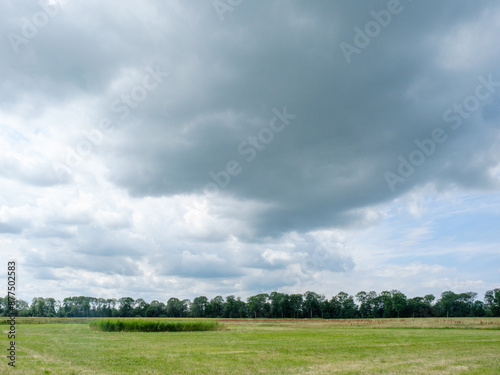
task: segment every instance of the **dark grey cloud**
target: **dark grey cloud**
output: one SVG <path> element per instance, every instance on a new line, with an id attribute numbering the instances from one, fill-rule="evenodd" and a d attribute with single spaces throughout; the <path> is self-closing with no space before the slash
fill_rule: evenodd
<path id="1" fill-rule="evenodd" d="M 62 0 L 60 9 L 28 1 L 0 3 L 0 51 L 0 175 L 2 179 L 0 232 L 21 238 L 19 248 L 27 252 L 27 267 L 47 269 L 34 275 L 42 280 L 57 280 L 69 269 L 137 279 L 151 275 L 178 280 L 200 280 L 206 290 L 264 290 L 317 280 L 318 275 L 352 274 L 360 265 L 345 248 L 343 240 L 319 241 L 317 231 L 339 229 L 349 231 L 379 225 L 391 215 L 378 208 L 431 186 L 438 192 L 498 192 L 498 145 L 500 82 L 497 20 L 500 10 L 496 1 L 426 2 L 388 0 L 366 1 L 244 1 L 221 19 L 210 0 L 194 3 L 161 0 L 110 2 Z M 387 17 L 387 8 L 393 9 L 388 21 L 366 42 L 367 27 L 378 17 Z M 341 47 L 345 42 L 357 49 L 347 57 Z M 444 141 L 428 145 L 436 131 Z M 13 33 L 26 39 L 13 47 Z M 22 33 L 39 22 L 28 38 Z M 387 180 L 387 172 L 398 179 L 391 185 Z M 412 169 L 403 176 L 401 169 Z"/>
<path id="2" fill-rule="evenodd" d="M 388 4 L 383 1 L 354 6 L 346 3 L 306 7 L 298 3 L 264 6 L 262 2 L 253 2 L 235 10 L 232 21 L 218 24 L 208 18 L 190 30 L 186 43 L 179 43 L 176 56 L 171 61 L 171 77 L 152 95 L 158 95 L 130 116 L 130 126 L 116 134 L 116 145 L 103 156 L 110 167 L 110 179 L 136 196 L 180 194 L 202 189 L 212 180 L 209 173 L 223 171 L 229 161 L 236 160 L 243 169 L 221 192 L 239 198 L 249 198 L 271 204 L 272 208 L 251 222 L 262 235 L 278 235 L 289 230 L 307 231 L 315 228 L 346 225 L 363 219 L 363 215 L 352 210 L 387 201 L 417 185 L 433 181 L 467 187 L 493 185 L 486 172 L 492 163 L 486 160 L 467 168 L 467 161 L 475 151 L 471 146 L 457 158 L 448 159 L 464 137 L 470 142 L 469 134 L 462 132 L 440 147 L 439 152 L 393 193 L 389 188 L 383 172 L 397 170 L 400 155 L 406 157 L 415 147 L 414 140 L 428 138 L 434 128 L 447 126 L 442 119 L 443 112 L 456 101 L 463 100 L 474 87 L 473 80 L 481 74 L 491 74 L 496 68 L 491 61 L 483 67 L 461 73 L 459 77 L 438 64 L 440 49 L 446 46 L 435 40 L 434 35 L 451 33 L 464 22 L 474 20 L 494 5 L 490 2 L 478 6 L 468 2 L 455 8 L 449 3 L 434 4 L 432 12 L 427 11 L 429 5 L 400 2 L 403 10 L 379 36 L 348 64 L 338 46 L 341 41 L 352 42 L 355 26 L 363 27 L 371 19 L 370 11 L 383 9 Z M 274 116 L 272 109 L 282 110 L 285 106 L 296 118 L 268 144 L 261 142 L 255 159 L 249 163 L 237 147 L 251 136 L 256 136 Z M 472 135 L 483 147 L 491 137 L 479 131 Z M 168 52 L 171 41 L 167 35 L 157 42 Z M 207 21 L 216 32 L 206 34 Z M 249 144 L 241 150 L 250 152 Z"/>

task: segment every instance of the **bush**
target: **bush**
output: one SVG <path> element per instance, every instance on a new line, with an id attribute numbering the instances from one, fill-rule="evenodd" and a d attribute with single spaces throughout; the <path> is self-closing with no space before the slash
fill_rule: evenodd
<path id="1" fill-rule="evenodd" d="M 145 320 L 129 320 L 108 319 L 104 320 L 97 320 L 89 323 L 91 329 L 110 332 L 173 332 L 196 331 L 207 331 L 220 330 L 224 327 L 217 321 L 187 321 L 181 320 L 177 321 Z"/>

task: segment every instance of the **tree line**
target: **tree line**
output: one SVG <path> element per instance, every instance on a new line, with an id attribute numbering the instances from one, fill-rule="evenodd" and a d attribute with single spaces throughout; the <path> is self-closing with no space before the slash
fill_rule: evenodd
<path id="1" fill-rule="evenodd" d="M 446 290 L 437 301 L 433 294 L 410 298 L 398 290 L 386 291 L 379 293 L 362 291 L 353 296 L 342 291 L 328 300 L 324 295 L 309 291 L 302 294 L 287 294 L 274 291 L 269 294 L 263 293 L 249 297 L 246 301 L 232 295 L 225 297 L 217 296 L 209 300 L 206 296 L 198 296 L 192 300 L 172 297 L 166 303 L 155 300 L 149 303 L 141 298 L 124 297 L 117 299 L 109 299 L 81 296 L 66 298 L 62 301 L 57 301 L 53 298 L 35 297 L 30 304 L 22 300 L 17 300 L 14 309 L 15 315 L 29 317 L 186 317 L 209 318 L 318 318 L 331 319 L 421 317 L 500 317 L 500 287 L 486 292 L 483 301 L 478 300 L 476 292 L 456 293 Z M 0 298 L 0 316 L 10 316 L 12 312 L 6 298 Z"/>

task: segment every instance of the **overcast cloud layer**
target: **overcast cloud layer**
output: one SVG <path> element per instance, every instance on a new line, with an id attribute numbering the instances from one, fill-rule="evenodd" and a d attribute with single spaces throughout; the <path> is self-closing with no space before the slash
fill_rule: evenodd
<path id="1" fill-rule="evenodd" d="M 495 1 L 330 1 L 143 1 L 39 1 L 1 1 L 0 8 L 0 248 L 4 260 L 18 259 L 20 298 L 30 301 L 35 296 L 62 298 L 74 295 L 143 298 L 147 300 L 235 294 L 242 297 L 274 290 L 299 293 L 311 290 L 331 296 L 343 291 L 399 289 L 410 296 L 446 291 L 483 291 L 500 286 L 500 48 L 500 4 Z"/>

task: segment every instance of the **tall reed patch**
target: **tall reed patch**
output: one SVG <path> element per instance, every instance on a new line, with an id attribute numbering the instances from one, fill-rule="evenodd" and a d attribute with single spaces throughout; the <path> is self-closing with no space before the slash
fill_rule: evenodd
<path id="1" fill-rule="evenodd" d="M 91 329 L 110 332 L 172 332 L 195 331 L 209 331 L 220 330 L 225 327 L 217 321 L 189 321 L 181 320 L 177 321 L 147 320 L 131 320 L 109 319 L 103 320 L 96 320 L 89 323 Z"/>

